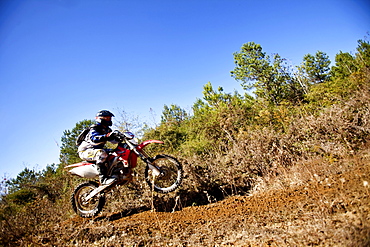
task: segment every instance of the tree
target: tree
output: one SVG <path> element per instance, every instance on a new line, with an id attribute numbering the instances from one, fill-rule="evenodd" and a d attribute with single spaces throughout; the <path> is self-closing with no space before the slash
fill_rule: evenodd
<path id="1" fill-rule="evenodd" d="M 358 62 L 360 68 L 363 68 L 370 69 L 370 42 L 368 41 L 362 40 L 358 40 L 358 45 L 357 49 L 358 53 L 356 54 L 356 58 Z"/>
<path id="2" fill-rule="evenodd" d="M 26 168 L 18 174 L 16 178 L 13 178 L 6 181 L 7 192 L 6 199 L 11 201 L 17 204 L 22 205 L 31 202 L 36 198 L 36 194 L 33 189 L 40 180 L 41 173 L 37 172 L 33 169 Z"/>
<path id="3" fill-rule="evenodd" d="M 16 178 L 13 178 L 6 181 L 8 188 L 9 193 L 12 193 L 21 189 L 22 188 L 29 187 L 35 185 L 39 180 L 41 173 L 37 172 L 33 169 L 26 168 L 18 174 Z"/>
<path id="4" fill-rule="evenodd" d="M 94 120 L 85 120 L 78 122 L 75 127 L 71 130 L 65 130 L 61 139 L 62 144 L 60 150 L 60 162 L 63 164 L 71 164 L 79 162 L 81 160 L 78 155 L 77 150 L 78 148 L 75 143 L 76 139 L 81 132 L 86 128 L 87 128 L 93 124 L 94 124 Z"/>
<path id="5" fill-rule="evenodd" d="M 206 103 L 203 102 L 203 105 L 208 105 L 209 106 L 218 109 L 222 106 L 228 107 L 231 105 L 239 104 L 244 101 L 244 98 L 236 91 L 234 91 L 234 94 L 230 93 L 225 93 L 223 88 L 220 85 L 217 90 L 214 90 L 212 85 L 211 82 L 209 82 L 203 86 L 203 99 L 204 99 Z M 194 105 L 202 105 L 199 101 Z"/>
<path id="6" fill-rule="evenodd" d="M 369 41 L 359 40 L 358 41 L 357 53 L 354 56 L 347 52 L 343 53 L 341 50 L 340 53 L 336 55 L 335 60 L 336 64 L 332 68 L 331 72 L 333 77 L 340 79 L 346 78 L 355 73 L 361 71 L 368 70 L 370 67 L 370 45 Z"/>
<path id="7" fill-rule="evenodd" d="M 164 110 L 162 111 L 161 122 L 164 123 L 179 123 L 185 120 L 187 117 L 188 116 L 185 110 L 181 108 L 177 105 L 171 104 L 169 108 L 167 105 L 164 105 Z"/>
<path id="8" fill-rule="evenodd" d="M 353 73 L 357 71 L 357 67 L 356 64 L 355 59 L 349 52 L 343 53 L 341 50 L 340 53 L 336 55 L 335 60 L 336 64 L 332 68 L 332 76 L 336 77 L 337 78 L 346 78 L 352 74 Z"/>
<path id="9" fill-rule="evenodd" d="M 299 83 L 293 75 L 293 74 L 285 59 L 281 58 L 279 54 L 274 55 L 272 61 L 270 58 L 262 49 L 261 45 L 252 42 L 248 42 L 242 46 L 241 51 L 233 54 L 234 56 L 236 67 L 231 73 L 232 77 L 243 82 L 241 84 L 245 90 L 254 89 L 254 92 L 258 98 L 261 98 L 266 100 L 273 105 L 277 105 L 283 101 L 283 100 L 296 101 L 301 99 L 303 94 L 303 89 Z"/>
<path id="10" fill-rule="evenodd" d="M 323 83 L 312 85 L 310 92 L 307 96 L 307 99 L 311 102 L 315 102 L 321 105 L 326 106 L 347 98 L 353 96 L 353 93 L 360 88 L 367 85 L 370 66 L 370 45 L 368 41 L 359 40 L 358 43 L 357 52 L 353 55 L 347 52 L 340 51 L 335 58 L 335 65 L 331 67 L 330 79 Z"/>
<path id="11" fill-rule="evenodd" d="M 307 54 L 304 56 L 303 61 L 301 68 L 308 78 L 308 81 L 313 84 L 317 83 L 321 83 L 328 80 L 329 78 L 330 73 L 330 68 L 329 66 L 331 62 L 327 54 L 323 52 L 319 51 L 317 51 L 315 55 Z"/>

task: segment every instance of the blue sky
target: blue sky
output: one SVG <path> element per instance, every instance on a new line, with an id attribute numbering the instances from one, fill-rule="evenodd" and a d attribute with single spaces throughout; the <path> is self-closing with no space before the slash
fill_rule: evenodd
<path id="1" fill-rule="evenodd" d="M 242 93 L 239 83 L 229 76 L 234 67 L 233 53 L 239 51 L 243 44 L 252 41 L 261 45 L 267 54 L 278 53 L 295 65 L 300 65 L 305 54 L 313 54 L 319 50 L 327 53 L 332 62 L 339 51 L 354 52 L 357 46 L 357 40 L 365 37 L 370 30 L 370 4 L 364 0 L 257 1 L 245 0 L 8 0 L 0 0 L 0 111 L 2 118 L 0 125 L 0 176 L 14 177 L 25 168 L 43 169 L 47 164 L 59 163 L 59 143 L 64 130 L 71 129 L 81 120 L 93 119 L 97 110 L 108 109 L 117 114 L 123 110 L 132 116 L 139 116 L 142 122 L 152 123 L 159 120 L 164 105 L 176 104 L 189 111 L 196 99 L 202 97 L 203 85 L 210 81 L 215 87 L 222 86 L 227 93 L 236 90 Z"/>

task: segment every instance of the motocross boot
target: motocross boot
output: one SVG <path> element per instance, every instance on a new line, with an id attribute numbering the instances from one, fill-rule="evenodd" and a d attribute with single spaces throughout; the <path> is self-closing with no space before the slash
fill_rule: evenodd
<path id="1" fill-rule="evenodd" d="M 100 183 L 102 186 L 106 186 L 110 185 L 116 181 L 116 178 L 114 177 L 110 177 L 106 176 L 106 167 L 104 163 L 97 163 L 97 168 L 99 175 L 99 179 Z"/>

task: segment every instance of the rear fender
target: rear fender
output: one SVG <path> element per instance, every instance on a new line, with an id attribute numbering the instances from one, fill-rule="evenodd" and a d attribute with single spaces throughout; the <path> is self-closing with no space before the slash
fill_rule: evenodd
<path id="1" fill-rule="evenodd" d="M 139 150 L 141 150 L 146 146 L 152 143 L 164 144 L 164 142 L 157 140 L 148 140 L 143 142 L 137 146 L 137 150 L 141 151 Z"/>
<path id="2" fill-rule="evenodd" d="M 96 168 L 96 165 L 92 163 L 84 162 L 82 162 L 78 163 L 66 166 L 65 168 L 74 168 L 68 171 L 73 175 L 75 175 L 86 178 L 94 178 L 98 176 L 99 174 Z"/>

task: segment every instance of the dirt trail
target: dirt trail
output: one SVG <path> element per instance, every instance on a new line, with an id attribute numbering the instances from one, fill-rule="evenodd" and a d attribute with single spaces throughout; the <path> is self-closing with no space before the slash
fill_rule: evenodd
<path id="1" fill-rule="evenodd" d="M 370 246 L 370 172 L 369 155 L 365 159 L 353 161 L 346 171 L 334 173 L 327 175 L 315 175 L 311 181 L 302 185 L 289 186 L 277 188 L 255 193 L 250 196 L 234 196 L 219 202 L 203 206 L 188 207 L 172 213 L 148 211 L 124 217 L 109 217 L 99 221 L 85 220 L 75 217 L 67 223 L 81 229 L 74 237 L 81 247 L 93 243 L 97 245 L 113 246 L 119 243 L 128 246 L 270 246 L 306 246 L 310 245 L 329 246 Z"/>

